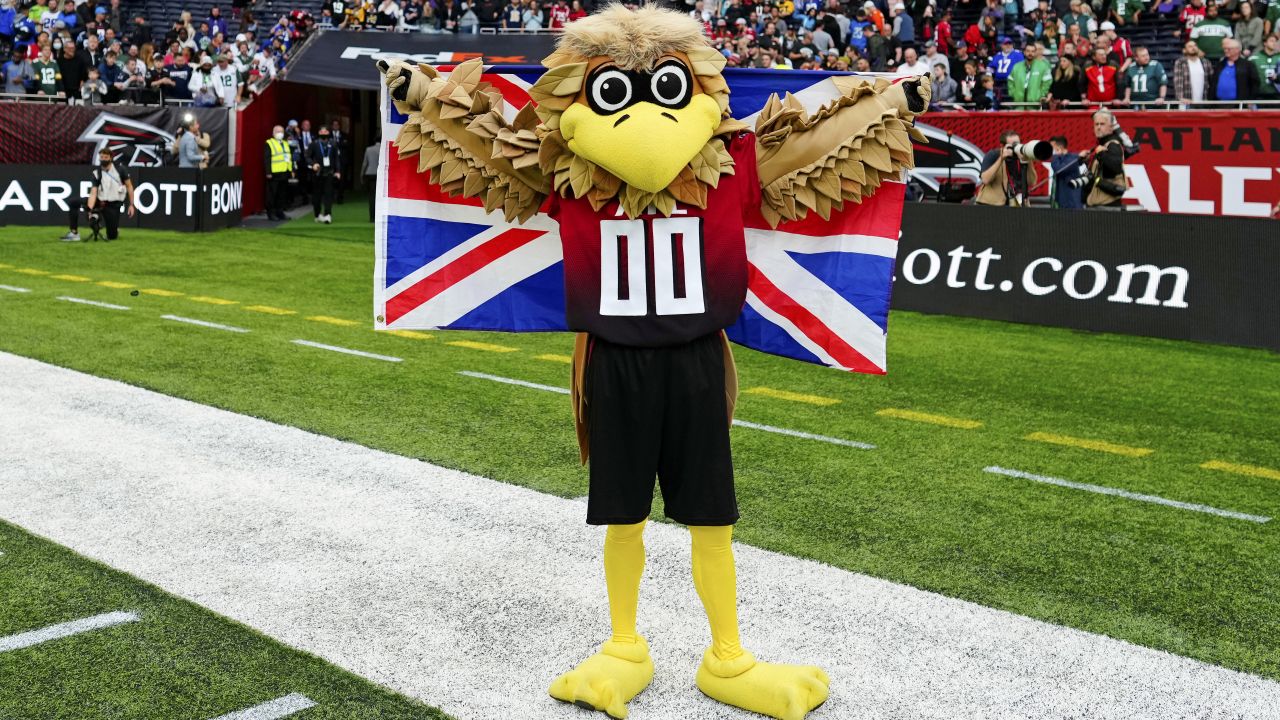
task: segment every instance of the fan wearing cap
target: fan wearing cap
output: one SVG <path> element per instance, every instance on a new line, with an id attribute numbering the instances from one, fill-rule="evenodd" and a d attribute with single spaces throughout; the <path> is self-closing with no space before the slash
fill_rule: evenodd
<path id="1" fill-rule="evenodd" d="M 1105 36 L 1110 42 L 1110 52 L 1116 55 L 1122 67 L 1133 55 L 1133 48 L 1131 42 L 1118 34 L 1115 23 L 1108 21 L 1104 21 L 1099 27 L 1100 31 L 1100 35 Z"/>
<path id="2" fill-rule="evenodd" d="M 828 697 L 828 676 L 817 667 L 762 662 L 743 646 L 739 634 L 732 526 L 739 519 L 728 436 L 738 381 L 723 329 L 735 321 L 745 305 L 747 275 L 745 223 L 758 214 L 771 225 L 816 214 L 822 217 L 859 201 L 912 165 L 912 123 L 929 101 L 928 79 L 891 82 L 847 75 L 830 78 L 837 96 L 811 116 L 796 98 L 770 96 L 753 128 L 730 115 L 724 55 L 708 44 L 700 20 L 651 5 L 635 10 L 615 5 L 567 26 L 540 79 L 528 90 L 533 101 L 508 120 L 501 93 L 483 79 L 479 60 L 463 62 L 446 77 L 429 65 L 379 61 L 390 95 L 407 118 L 395 142 L 396 151 L 449 193 L 480 199 L 488 212 L 501 208 L 507 220 L 526 221 L 546 202 L 563 246 L 567 326 L 578 331 L 571 374 L 571 397 L 583 462 L 589 463 L 588 524 L 606 526 L 603 557 L 612 633 L 596 652 L 552 682 L 549 693 L 557 699 L 624 719 L 629 701 L 651 683 L 655 668 L 637 624 L 639 588 L 645 562 L 643 536 L 657 478 L 668 518 L 689 526 L 693 582 L 706 614 L 712 636 L 694 677 L 699 690 L 717 701 L 785 720 L 799 720 Z"/>
<path id="3" fill-rule="evenodd" d="M 1023 53 L 1015 48 L 1013 38 L 1003 35 L 1000 39 L 1000 49 L 992 58 L 990 63 L 991 73 L 999 86 L 1003 88 L 1014 66 L 1023 61 L 1025 57 Z"/>

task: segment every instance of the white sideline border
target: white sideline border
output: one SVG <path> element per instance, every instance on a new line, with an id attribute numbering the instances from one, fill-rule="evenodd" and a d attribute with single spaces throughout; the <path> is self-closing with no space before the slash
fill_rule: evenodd
<path id="1" fill-rule="evenodd" d="M 237 333 L 248 333 L 250 330 L 243 328 L 191 318 L 169 314 L 159 316 L 163 319 L 169 320 L 202 327 Z"/>
<path id="2" fill-rule="evenodd" d="M 291 694 L 244 709 L 219 716 L 212 720 L 276 720 L 316 706 L 316 703 L 301 693 L 291 693 Z"/>
<path id="3" fill-rule="evenodd" d="M 302 339 L 295 339 L 290 342 L 298 345 L 372 359 L 388 362 L 403 362 L 403 358 L 378 354 L 337 346 L 330 345 Z"/>
<path id="4" fill-rule="evenodd" d="M 3 637 L 0 637 L 0 652 L 14 651 L 51 641 L 117 625 L 139 621 L 140 617 L 136 612 L 114 611 L 48 626 Z"/>
<path id="5" fill-rule="evenodd" d="M 21 287 L 4 284 L 0 284 L 0 290 L 4 290 L 9 292 L 18 293 L 29 293 L 32 291 L 30 289 Z"/>
<path id="6" fill-rule="evenodd" d="M 1262 524 L 1271 521 L 1271 517 L 1255 515 L 1199 504 L 1173 500 L 1158 496 L 1136 493 L 1122 489 L 1083 483 L 996 466 L 984 467 L 984 472 L 1100 494 L 1120 497 L 1132 500 L 1162 505 L 1197 512 Z"/>
<path id="7" fill-rule="evenodd" d="M 57 299 L 68 302 L 108 309 L 125 311 L 130 310 L 130 307 L 116 304 L 80 298 L 72 296 L 58 296 Z"/>

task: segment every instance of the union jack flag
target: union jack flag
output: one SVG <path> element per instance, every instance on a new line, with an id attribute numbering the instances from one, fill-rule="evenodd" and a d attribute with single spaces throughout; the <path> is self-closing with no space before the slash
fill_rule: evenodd
<path id="1" fill-rule="evenodd" d="M 479 200 L 448 196 L 417 172 L 417 160 L 400 160 L 391 144 L 405 119 L 383 93 L 382 156 L 379 167 L 376 224 L 375 315 L 379 328 L 523 331 L 565 331 L 563 263 L 558 225 L 543 212 L 518 225 L 505 222 L 500 211 L 486 214 Z M 748 293 L 740 319 L 726 331 L 733 342 L 764 352 L 857 372 L 884 374 L 886 367 L 887 322 L 905 184 L 884 183 L 874 195 L 823 220 L 816 215 L 771 229 L 761 217 L 747 225 Z M 791 91 L 811 112 L 839 93 L 827 73 L 726 69 L 734 115 L 751 124 L 770 93 Z M 509 118 L 530 99 L 527 90 L 543 71 L 542 67 L 504 67 L 483 77 L 503 93 Z"/>

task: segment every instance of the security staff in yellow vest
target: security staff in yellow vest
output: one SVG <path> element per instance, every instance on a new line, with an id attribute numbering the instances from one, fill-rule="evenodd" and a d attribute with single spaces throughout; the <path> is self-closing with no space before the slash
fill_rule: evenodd
<path id="1" fill-rule="evenodd" d="M 266 191 L 265 204 L 267 217 L 271 220 L 286 220 L 284 210 L 286 193 L 289 179 L 294 176 L 295 169 L 291 145 L 284 139 L 284 131 L 282 126 L 277 125 L 273 129 L 272 137 L 266 141 L 266 151 L 264 155 L 264 168 L 266 176 Z"/>
<path id="2" fill-rule="evenodd" d="M 1037 178 L 1036 166 L 1014 152 L 1014 148 L 1021 142 L 1017 131 L 1007 130 L 1000 134 L 999 147 L 987 152 L 983 159 L 980 178 L 981 183 L 976 199 L 976 203 L 986 205 L 1021 207 L 1027 204 L 1029 187 L 1035 185 Z"/>

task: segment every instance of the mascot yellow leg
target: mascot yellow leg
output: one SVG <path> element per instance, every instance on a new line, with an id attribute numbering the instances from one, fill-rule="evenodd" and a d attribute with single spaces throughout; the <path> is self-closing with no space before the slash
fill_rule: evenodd
<path id="1" fill-rule="evenodd" d="M 712 645 L 705 653 L 696 677 L 697 687 L 709 697 L 730 705 L 784 720 L 800 720 L 811 710 L 822 704 L 828 697 L 829 679 L 822 670 L 813 666 L 788 665 L 759 662 L 740 646 L 736 604 L 736 573 L 731 542 L 733 526 L 691 526 L 693 579 L 711 626 Z"/>
<path id="2" fill-rule="evenodd" d="M 604 553 L 605 574 L 610 606 L 612 637 L 602 645 L 600 651 L 588 658 L 572 670 L 558 677 L 550 687 L 551 697 L 587 708 L 602 711 L 614 718 L 627 718 L 627 703 L 650 684 L 654 670 L 646 641 L 637 633 L 636 620 L 640 582 L 645 562 L 642 522 L 630 525 L 609 525 L 606 534 Z"/>

